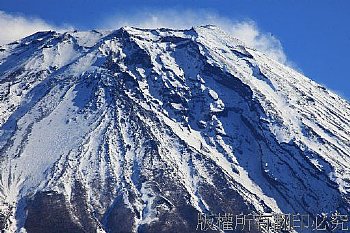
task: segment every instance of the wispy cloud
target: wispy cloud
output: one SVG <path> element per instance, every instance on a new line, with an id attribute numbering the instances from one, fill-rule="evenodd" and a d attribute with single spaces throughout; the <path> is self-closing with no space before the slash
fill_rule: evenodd
<path id="1" fill-rule="evenodd" d="M 218 26 L 228 33 L 244 42 L 247 46 L 252 47 L 266 54 L 273 59 L 285 64 L 293 66 L 291 62 L 288 61 L 280 41 L 270 33 L 264 32 L 260 30 L 255 22 L 251 20 L 235 21 L 220 16 L 214 13 L 203 10 L 198 10 L 194 11 L 190 10 L 146 10 L 141 12 L 131 13 L 127 16 L 123 15 L 119 15 L 112 17 L 110 17 L 102 23 L 101 27 L 110 28 L 115 28 L 123 26 L 132 26 L 146 28 L 158 28 L 162 27 L 171 28 L 182 29 L 200 25 L 213 24 Z"/>
<path id="2" fill-rule="evenodd" d="M 241 22 L 235 22 L 231 24 L 227 25 L 228 28 L 232 35 L 245 43 L 249 46 L 261 51 L 267 54 L 272 58 L 284 64 L 288 63 L 286 55 L 284 52 L 281 42 L 275 37 L 270 33 L 265 33 L 261 31 L 253 21 L 243 21 Z"/>
<path id="3" fill-rule="evenodd" d="M 41 19 L 33 17 L 26 17 L 21 15 L 15 14 L 10 14 L 0 10 L 0 45 L 3 44 L 9 43 L 16 40 L 34 33 L 38 31 L 53 30 L 63 30 L 62 28 L 52 25 L 48 23 Z"/>

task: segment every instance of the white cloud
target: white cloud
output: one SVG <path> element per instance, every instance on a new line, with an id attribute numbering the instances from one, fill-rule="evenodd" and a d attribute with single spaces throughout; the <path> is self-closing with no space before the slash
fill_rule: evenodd
<path id="1" fill-rule="evenodd" d="M 287 58 L 284 52 L 280 41 L 270 33 L 262 33 L 258 28 L 254 22 L 250 21 L 246 21 L 244 22 L 237 22 L 232 24 L 230 30 L 233 36 L 241 40 L 249 46 L 261 51 L 267 54 L 272 58 L 282 63 L 287 64 Z"/>
<path id="2" fill-rule="evenodd" d="M 158 28 L 162 27 L 171 28 L 182 29 L 200 25 L 213 24 L 218 26 L 228 33 L 244 42 L 247 46 L 252 47 L 266 54 L 273 59 L 285 64 L 293 66 L 287 59 L 280 41 L 270 33 L 262 32 L 258 27 L 255 22 L 250 20 L 238 21 L 233 21 L 229 19 L 207 11 L 201 10 L 196 11 L 186 10 L 158 10 L 148 11 L 132 13 L 127 16 L 123 15 L 108 18 L 101 26 L 105 28 L 117 28 L 123 26 L 132 26 L 144 28 Z"/>
<path id="3" fill-rule="evenodd" d="M 9 14 L 3 11 L 0 11 L 0 45 L 3 44 L 9 43 L 39 31 L 52 30 L 62 30 L 57 27 L 49 24 L 43 20 L 38 18 L 30 17 L 26 17 L 18 15 Z"/>

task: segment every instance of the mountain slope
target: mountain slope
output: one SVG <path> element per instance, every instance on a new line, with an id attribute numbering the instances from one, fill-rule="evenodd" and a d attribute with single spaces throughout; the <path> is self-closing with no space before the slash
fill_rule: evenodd
<path id="1" fill-rule="evenodd" d="M 0 183 L 0 204 L 3 225 L 10 231 L 45 232 L 182 232 L 195 232 L 197 223 L 197 213 L 307 213 L 312 215 L 333 212 L 349 213 L 350 151 L 350 107 L 349 103 L 295 71 L 246 46 L 212 25 L 185 30 L 172 30 L 168 29 L 150 30 L 127 27 L 114 31 L 66 32 L 41 32 L 0 48 L 0 143 L 1 166 Z"/>

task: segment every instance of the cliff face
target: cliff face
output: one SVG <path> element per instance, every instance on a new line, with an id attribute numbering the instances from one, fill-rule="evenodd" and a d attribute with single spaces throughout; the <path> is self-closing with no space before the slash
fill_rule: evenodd
<path id="1" fill-rule="evenodd" d="M 197 224 L 197 213 L 217 214 L 222 213 L 242 214 L 257 213 L 305 213 L 311 216 L 321 213 L 339 212 L 349 214 L 350 150 L 350 104 L 297 72 L 252 49 L 213 26 L 205 26 L 186 30 L 122 28 L 114 31 L 66 32 L 41 32 L 2 47 L 0 53 L 0 227 L 12 232 L 23 230 L 30 232 L 195 232 Z"/>

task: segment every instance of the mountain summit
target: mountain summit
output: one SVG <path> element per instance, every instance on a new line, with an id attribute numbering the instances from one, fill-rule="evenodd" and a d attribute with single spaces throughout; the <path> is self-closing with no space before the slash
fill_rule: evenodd
<path id="1" fill-rule="evenodd" d="M 350 104 L 346 101 L 301 74 L 253 49 L 214 26 L 203 26 L 187 30 L 122 28 L 114 31 L 65 32 L 40 32 L 0 48 L 0 229 L 12 232 L 197 232 L 200 213 L 211 215 L 223 214 L 304 213 L 314 219 L 321 213 L 339 213 L 345 215 L 350 214 Z"/>

